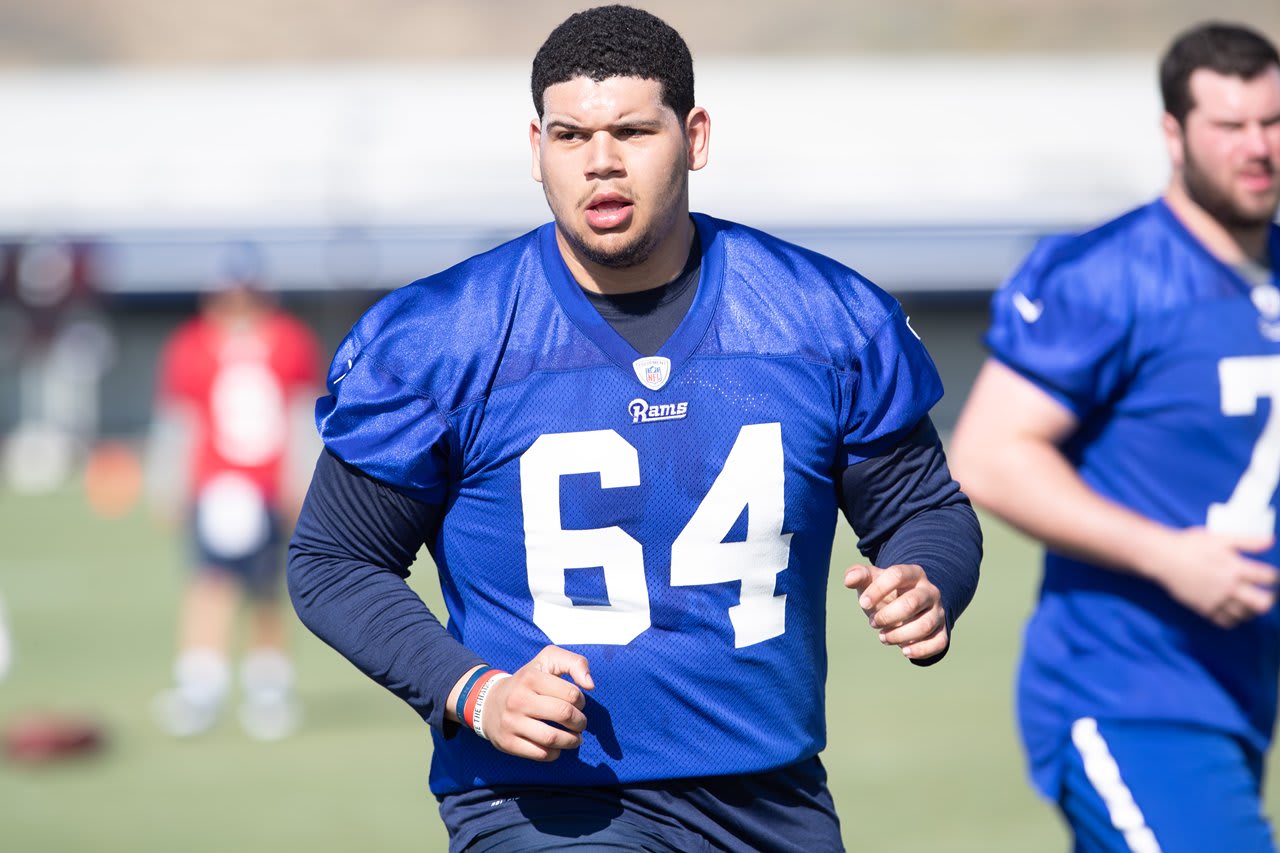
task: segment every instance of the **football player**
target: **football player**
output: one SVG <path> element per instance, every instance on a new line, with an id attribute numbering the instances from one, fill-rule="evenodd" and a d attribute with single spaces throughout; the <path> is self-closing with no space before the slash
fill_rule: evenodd
<path id="1" fill-rule="evenodd" d="M 1163 135 L 1173 171 L 1163 197 L 1083 235 L 1045 240 L 995 297 L 987 342 L 991 350 L 957 426 L 952 449 L 957 476 L 974 499 L 1047 545 L 1041 598 L 1026 631 L 1018 692 L 1018 716 L 1034 782 L 1066 814 L 1080 851 L 1271 851 L 1274 843 L 1260 804 L 1261 773 L 1275 718 L 1280 654 L 1280 616 L 1274 608 L 1280 556 L 1276 543 L 1277 484 L 1280 479 L 1280 231 L 1273 222 L 1280 197 L 1280 59 L 1273 44 L 1245 27 L 1215 23 L 1195 27 L 1176 39 L 1162 60 Z"/>
<path id="2" fill-rule="evenodd" d="M 647 12 L 613 5 L 574 14 L 553 31 L 533 61 L 532 174 L 545 193 L 554 221 L 494 250 L 396 291 L 364 315 L 338 349 L 316 417 L 325 445 L 290 550 L 288 582 L 305 624 L 368 674 L 406 700 L 434 729 L 431 781 L 455 850 L 841 850 L 839 826 L 818 754 L 824 746 L 825 594 L 838 508 L 850 518 L 870 563 L 849 568 L 845 578 L 881 641 L 920 665 L 940 659 L 977 580 L 981 536 L 972 509 L 950 476 L 928 412 L 943 392 L 933 364 L 895 301 L 856 273 L 826 258 L 737 224 L 688 211 L 688 174 L 707 163 L 710 117 L 695 104 L 691 55 L 677 32 Z M 449 617 L 447 630 L 402 581 L 423 541 L 436 561 Z"/>
<path id="3" fill-rule="evenodd" d="M 161 359 L 157 409 L 149 461 L 152 498 L 166 510 L 179 507 L 190 533 L 195 567 L 181 605 L 175 687 L 156 698 L 155 711 L 161 724 L 175 736 L 197 735 L 214 725 L 232 682 L 229 658 L 232 625 L 241 599 L 249 601 L 249 645 L 240 666 L 242 696 L 238 715 L 248 734 L 261 739 L 283 738 L 297 726 L 299 712 L 292 693 L 293 669 L 288 655 L 283 591 L 284 543 L 300 502 L 297 458 L 314 454 L 309 412 L 319 383 L 320 349 L 311 331 L 301 322 L 278 308 L 259 287 L 252 257 L 238 251 L 229 256 L 226 274 L 204 301 L 200 314 L 179 327 L 169 339 Z"/>

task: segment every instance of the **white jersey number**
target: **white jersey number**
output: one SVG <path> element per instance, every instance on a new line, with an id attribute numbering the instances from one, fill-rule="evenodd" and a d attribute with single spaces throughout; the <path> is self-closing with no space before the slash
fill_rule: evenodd
<path id="1" fill-rule="evenodd" d="M 1226 503 L 1212 503 L 1208 509 L 1207 528 L 1217 532 L 1269 536 L 1275 533 L 1276 514 L 1271 502 L 1280 483 L 1280 356 L 1229 357 L 1219 362 L 1222 413 L 1229 416 L 1248 416 L 1256 413 L 1258 400 L 1264 397 L 1271 398 L 1270 414 L 1254 447 L 1250 461 Z"/>
<path id="2" fill-rule="evenodd" d="M 671 584 L 678 587 L 742 580 L 740 603 L 728 609 L 735 633 L 735 646 L 740 648 L 783 634 L 786 595 L 775 596 L 776 575 L 787 568 L 791 534 L 782 532 L 784 508 L 784 475 L 780 423 L 743 426 L 722 470 L 694 514 L 671 548 Z M 748 527 L 744 542 L 722 541 L 746 507 Z"/>
<path id="3" fill-rule="evenodd" d="M 522 456 L 520 474 L 529 583 L 534 602 L 533 621 L 556 644 L 627 644 L 652 625 L 642 544 L 618 527 L 563 529 L 560 510 L 560 476 L 599 472 L 602 489 L 640 485 L 638 452 L 614 430 L 542 435 Z M 719 475 L 671 547 L 671 582 L 675 587 L 742 581 L 740 603 L 728 609 L 737 647 L 749 646 L 784 633 L 786 595 L 774 595 L 777 574 L 787 567 L 791 534 L 783 534 L 784 474 L 780 423 L 742 426 Z M 565 569 L 602 566 L 609 601 L 608 605 L 575 605 L 565 593 Z M 748 530 L 744 542 L 723 541 L 745 509 Z"/>

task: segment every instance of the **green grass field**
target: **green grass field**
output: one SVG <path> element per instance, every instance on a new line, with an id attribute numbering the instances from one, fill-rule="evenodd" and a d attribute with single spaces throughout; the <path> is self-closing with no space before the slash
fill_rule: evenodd
<path id="1" fill-rule="evenodd" d="M 425 781 L 431 738 L 415 715 L 300 627 L 296 636 L 305 724 L 299 735 L 280 743 L 251 742 L 230 718 L 205 739 L 178 742 L 161 735 L 149 719 L 148 703 L 169 677 L 182 548 L 173 533 L 155 526 L 139 512 L 112 523 L 91 516 L 77 492 L 23 499 L 0 491 L 0 586 L 14 635 L 15 665 L 0 689 L 0 723 L 38 709 L 95 714 L 108 725 L 109 747 L 98 756 L 57 765 L 27 766 L 0 761 L 0 849 L 12 853 L 294 851 L 444 851 L 445 838 Z M 1010 684 L 1022 624 L 1031 604 L 1035 582 L 1036 548 L 998 524 L 987 522 L 987 559 L 978 596 L 959 626 L 952 651 L 942 666 L 919 670 L 877 642 L 839 576 L 856 551 L 847 532 L 838 542 L 830 595 L 829 745 L 824 755 L 849 850 L 1014 852 L 1066 850 L 1066 837 L 1055 814 L 1026 787 L 1012 721 Z M 431 602 L 439 597 L 429 565 L 414 574 L 416 588 Z"/>

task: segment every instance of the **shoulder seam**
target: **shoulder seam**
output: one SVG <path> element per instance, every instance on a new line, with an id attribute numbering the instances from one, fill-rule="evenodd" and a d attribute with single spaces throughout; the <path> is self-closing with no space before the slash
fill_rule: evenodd
<path id="1" fill-rule="evenodd" d="M 444 425 L 447 431 L 456 441 L 457 437 L 450 419 L 448 415 L 457 410 L 445 411 L 440 405 L 438 399 L 415 384 L 405 379 L 392 369 L 381 359 L 366 350 L 364 344 L 360 341 L 360 349 L 357 358 L 367 358 L 395 380 L 399 385 L 408 390 L 415 396 L 431 403 L 432 412 Z M 351 334 L 352 338 L 359 342 L 359 335 L 353 330 Z M 467 403 L 458 408 L 464 408 Z"/>

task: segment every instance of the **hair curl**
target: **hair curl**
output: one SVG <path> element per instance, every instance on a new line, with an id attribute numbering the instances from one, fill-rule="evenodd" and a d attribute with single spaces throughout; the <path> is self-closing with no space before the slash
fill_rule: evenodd
<path id="1" fill-rule="evenodd" d="M 550 86 L 582 76 L 598 81 L 614 77 L 634 77 L 658 81 L 662 100 L 683 121 L 694 107 L 694 79 L 691 54 L 684 40 L 675 29 L 648 12 L 624 5 L 610 5 L 593 8 L 573 14 L 552 31 L 535 56 L 532 67 L 531 87 L 534 106 L 540 119 L 544 114 L 544 91 Z"/>

